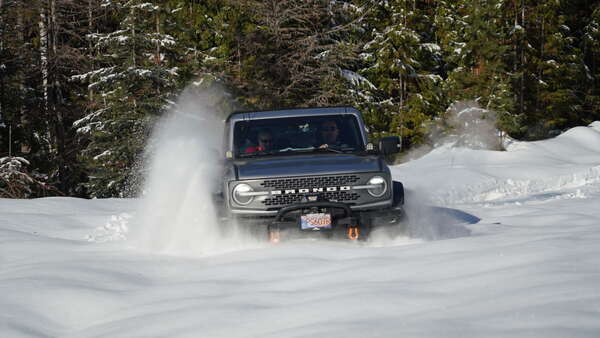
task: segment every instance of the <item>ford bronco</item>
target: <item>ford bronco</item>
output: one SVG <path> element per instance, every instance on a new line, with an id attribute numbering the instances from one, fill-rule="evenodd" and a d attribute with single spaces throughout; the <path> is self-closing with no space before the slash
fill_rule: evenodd
<path id="1" fill-rule="evenodd" d="M 377 145 L 368 142 L 367 131 L 360 111 L 350 107 L 328 107 L 232 113 L 227 119 L 225 125 L 225 147 L 224 178 L 218 200 L 218 205 L 222 219 L 235 220 L 244 226 L 251 227 L 253 232 L 263 235 L 273 243 L 300 235 L 309 236 L 341 237 L 353 240 L 365 240 L 374 227 L 399 227 L 404 217 L 404 191 L 402 183 L 393 180 L 386 160 L 389 156 L 399 152 L 401 144 L 398 136 L 381 137 Z"/>

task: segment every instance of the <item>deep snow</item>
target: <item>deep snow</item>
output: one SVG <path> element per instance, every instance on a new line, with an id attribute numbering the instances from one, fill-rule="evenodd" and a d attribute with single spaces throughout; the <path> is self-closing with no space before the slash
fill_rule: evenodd
<path id="1" fill-rule="evenodd" d="M 379 235 L 364 246 L 345 242 L 294 242 L 272 247 L 263 243 L 230 241 L 223 244 L 226 250 L 183 256 L 141 250 L 130 242 L 140 201 L 119 199 L 87 200 L 68 198 L 48 198 L 32 200 L 0 200 L 0 337 L 15 337 L 402 337 L 600 337 L 600 122 L 588 126 L 575 128 L 553 139 L 536 142 L 514 142 L 503 152 L 441 146 L 418 160 L 394 167 L 392 173 L 408 187 L 408 208 L 411 218 L 410 238 L 389 239 Z M 428 204 L 448 208 L 431 210 Z M 163 224 L 167 233 L 171 224 L 168 220 Z"/>

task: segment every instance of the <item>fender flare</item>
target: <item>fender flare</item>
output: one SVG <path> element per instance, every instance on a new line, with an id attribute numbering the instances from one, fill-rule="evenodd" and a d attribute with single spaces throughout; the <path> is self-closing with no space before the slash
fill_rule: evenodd
<path id="1" fill-rule="evenodd" d="M 393 201 L 392 206 L 394 207 L 404 205 L 404 190 L 403 185 L 401 182 L 397 181 L 393 181 L 393 187 L 392 191 L 393 195 Z"/>

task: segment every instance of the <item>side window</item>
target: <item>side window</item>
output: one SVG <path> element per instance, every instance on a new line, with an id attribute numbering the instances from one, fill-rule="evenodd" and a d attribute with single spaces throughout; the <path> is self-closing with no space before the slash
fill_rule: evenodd
<path id="1" fill-rule="evenodd" d="M 249 123 L 245 122 L 236 122 L 234 129 L 234 152 L 238 154 L 243 153 L 246 148 L 252 145 L 250 127 Z"/>
<path id="2" fill-rule="evenodd" d="M 355 129 L 353 122 L 353 118 L 345 118 L 344 120 L 343 118 L 343 122 L 341 125 L 340 133 L 339 137 L 343 143 L 353 147 L 355 146 L 355 142 L 354 140 L 353 133 Z"/>

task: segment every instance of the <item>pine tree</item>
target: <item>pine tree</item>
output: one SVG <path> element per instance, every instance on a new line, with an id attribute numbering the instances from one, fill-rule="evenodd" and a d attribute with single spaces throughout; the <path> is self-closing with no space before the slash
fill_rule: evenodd
<path id="1" fill-rule="evenodd" d="M 23 157 L 0 157 L 0 198 L 23 198 L 40 197 L 54 195 L 61 195 L 58 191 L 46 183 L 48 176 L 37 172 L 28 170 L 27 166 L 31 164 Z"/>
<path id="2" fill-rule="evenodd" d="M 444 83 L 444 89 L 450 102 L 465 100 L 476 100 L 482 107 L 495 111 L 499 116 L 501 123 L 505 129 L 513 129 L 518 128 L 519 117 L 511 114 L 513 110 L 513 92 L 511 84 L 512 78 L 509 67 L 510 53 L 510 34 L 519 32 L 520 27 L 510 25 L 505 1 L 497 0 L 441 2 L 436 14 L 437 34 L 440 41 L 446 62 L 447 77 Z"/>
<path id="3" fill-rule="evenodd" d="M 582 122 L 587 124 L 600 119 L 600 3 L 596 3 L 591 9 L 587 5 L 575 14 L 588 14 L 591 12 L 590 18 L 586 21 L 581 33 L 580 50 L 582 54 L 582 58 L 583 76 L 579 82 L 583 93 L 582 118 Z M 580 22 L 582 20 L 575 20 Z"/>
<path id="4" fill-rule="evenodd" d="M 566 121 L 577 121 L 577 113 L 580 109 L 580 102 L 576 94 L 578 74 L 580 70 L 578 57 L 579 53 L 576 49 L 571 29 L 567 24 L 566 19 L 559 4 L 550 2 L 539 5 L 536 9 L 541 17 L 541 21 L 538 25 L 540 34 L 539 62 L 538 83 L 540 88 L 537 100 L 539 100 L 539 109 L 533 117 L 539 117 L 543 122 L 543 132 L 542 137 L 547 135 L 547 131 L 564 128 L 570 124 Z M 531 72 L 532 76 L 537 73 Z"/>
<path id="5" fill-rule="evenodd" d="M 169 0 L 164 4 L 164 9 L 167 14 L 164 19 L 165 32 L 171 35 L 177 42 L 174 62 L 178 63 L 178 81 L 183 85 L 187 84 L 192 80 L 214 80 L 216 76 L 212 74 L 210 64 L 216 61 L 217 51 L 220 47 L 223 39 L 217 32 L 218 17 L 225 9 L 223 0 L 207 0 L 198 2 L 185 0 Z"/>
<path id="6" fill-rule="evenodd" d="M 424 132 L 424 123 L 443 110 L 439 87 L 440 77 L 437 71 L 441 57 L 439 45 L 432 40 L 433 33 L 431 25 L 426 25 L 432 12 L 430 8 L 417 6 L 417 2 L 407 1 L 367 1 L 364 6 L 372 9 L 369 16 L 371 39 L 364 46 L 362 55 L 367 64 L 361 71 L 375 87 L 371 92 L 372 101 L 365 102 L 366 119 L 375 137 L 383 136 L 388 133 L 401 134 L 405 145 L 422 143 Z"/>
<path id="7" fill-rule="evenodd" d="M 223 37 L 223 45 L 214 50 L 215 64 L 223 79 L 237 89 L 241 98 L 248 107 L 265 108 L 332 104 L 339 101 L 336 90 L 337 86 L 345 82 L 341 71 L 356 59 L 356 51 L 346 38 L 354 28 L 352 24 L 353 16 L 348 5 L 342 1 L 331 2 L 319 0 L 301 1 L 293 0 L 273 1 L 230 1 L 227 12 L 221 12 L 217 18 L 221 22 L 217 26 L 219 35 Z"/>
<path id="8" fill-rule="evenodd" d="M 48 174 L 50 183 L 67 193 L 73 193 L 72 188 L 80 179 L 75 158 L 78 148 L 72 143 L 73 135 L 69 128 L 72 122 L 81 116 L 84 106 L 77 104 L 77 97 L 83 86 L 69 81 L 70 76 L 80 70 L 81 60 L 79 56 L 80 39 L 73 38 L 80 34 L 79 5 L 77 1 L 56 0 L 27 2 L 20 0 L 4 2 L 3 13 L 4 18 L 0 22 L 5 24 L 6 29 L 2 41 L 5 46 L 6 72 L 0 76 L 4 94 L 0 98 L 6 108 L 5 121 L 10 127 L 12 143 L 11 148 L 13 154 L 25 157 L 29 160 L 33 169 Z"/>
<path id="9" fill-rule="evenodd" d="M 102 58 L 97 61 L 100 67 L 90 72 L 78 76 L 75 78 L 89 81 L 89 88 L 97 93 L 92 101 L 93 111 L 73 124 L 80 134 L 85 137 L 88 143 L 82 154 L 86 161 L 91 172 L 88 187 L 91 197 L 124 196 L 128 194 L 128 182 L 136 175 L 135 170 L 136 160 L 141 153 L 150 128 L 158 116 L 170 103 L 176 88 L 178 69 L 172 62 L 172 50 L 176 43 L 173 37 L 164 33 L 162 26 L 163 6 L 139 0 L 124 0 L 114 1 L 104 0 L 101 5 L 117 14 L 120 22 L 116 31 L 89 35 Z"/>
<path id="10" fill-rule="evenodd" d="M 9 148 L 16 150 L 11 148 L 19 144 L 15 142 L 9 146 L 9 132 L 12 140 L 17 139 L 21 132 L 19 127 L 20 113 L 22 109 L 22 104 L 21 99 L 23 94 L 19 85 L 22 73 L 21 69 L 18 44 L 23 42 L 18 39 L 20 26 L 17 19 L 18 17 L 22 17 L 22 13 L 17 17 L 19 7 L 17 3 L 0 1 L 0 148 L 0 153 L 8 152 Z"/>

